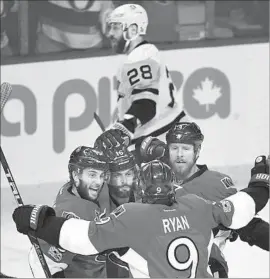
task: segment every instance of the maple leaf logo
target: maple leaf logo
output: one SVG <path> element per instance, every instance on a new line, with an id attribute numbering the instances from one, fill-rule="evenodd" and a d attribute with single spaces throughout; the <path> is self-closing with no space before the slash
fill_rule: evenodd
<path id="1" fill-rule="evenodd" d="M 208 113 L 209 109 L 209 105 L 214 104 L 216 103 L 217 99 L 219 99 L 222 95 L 221 91 L 221 87 L 214 85 L 214 82 L 207 77 L 204 81 L 202 81 L 200 86 L 193 90 L 194 94 L 194 99 L 195 99 L 202 105 L 206 105 L 206 110 Z"/>

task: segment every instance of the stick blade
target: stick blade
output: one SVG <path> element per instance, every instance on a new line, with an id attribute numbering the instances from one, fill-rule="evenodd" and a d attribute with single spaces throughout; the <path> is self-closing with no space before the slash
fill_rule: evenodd
<path id="1" fill-rule="evenodd" d="M 1 107 L 1 111 L 0 111 L 1 113 L 12 91 L 12 87 L 9 83 L 5 82 L 1 84 L 1 101 L 0 103 Z"/>

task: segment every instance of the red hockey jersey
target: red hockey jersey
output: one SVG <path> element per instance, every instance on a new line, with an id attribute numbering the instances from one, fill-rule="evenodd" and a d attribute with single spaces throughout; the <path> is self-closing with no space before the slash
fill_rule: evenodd
<path id="1" fill-rule="evenodd" d="M 46 259 L 52 274 L 59 271 L 64 270 L 65 277 L 74 278 L 84 277 L 89 278 L 107 278 L 105 263 L 106 261 L 106 257 L 102 255 L 92 256 L 83 256 L 79 254 L 74 254 L 50 245 L 42 240 L 39 240 L 44 254 L 46 255 Z M 108 191 L 108 186 L 104 185 L 99 197 L 99 202 L 97 203 L 91 202 L 78 197 L 71 192 L 71 186 L 69 182 L 60 189 L 53 206 L 57 215 L 69 219 L 71 218 L 80 219 L 91 221 L 92 220 L 98 220 L 108 215 L 112 211 Z M 40 278 L 43 274 L 43 272 L 40 268 L 40 264 L 36 256 L 34 249 L 32 249 L 29 256 L 29 262 L 35 276 Z"/>
<path id="2" fill-rule="evenodd" d="M 177 199 L 177 203 L 170 207 L 158 204 L 145 204 L 131 203 L 120 206 L 107 217 L 97 222 L 88 222 L 81 220 L 69 220 L 62 226 L 59 242 L 60 246 L 74 252 L 79 252 L 86 255 L 93 254 L 109 249 L 121 247 L 130 247 L 133 254 L 131 261 L 126 255 L 122 259 L 128 262 L 134 277 L 175 277 L 191 278 L 198 277 L 212 277 L 208 271 L 209 251 L 213 237 L 211 230 L 219 224 L 235 229 L 244 226 L 255 216 L 255 203 L 249 195 L 244 192 L 240 192 L 220 202 L 209 202 L 195 195 L 187 195 Z M 133 269 L 132 263 L 136 265 Z"/>

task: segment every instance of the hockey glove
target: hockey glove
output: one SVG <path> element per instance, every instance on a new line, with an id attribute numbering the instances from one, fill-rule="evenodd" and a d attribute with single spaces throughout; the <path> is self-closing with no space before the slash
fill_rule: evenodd
<path id="1" fill-rule="evenodd" d="M 259 247 L 264 250 L 269 251 L 269 223 L 265 221 L 260 218 L 254 217 L 247 226 L 237 230 L 241 240 L 244 242 L 246 242 L 251 246 L 255 245 L 255 246 Z"/>
<path id="2" fill-rule="evenodd" d="M 166 144 L 158 139 L 153 137 L 149 136 L 142 141 L 140 148 L 140 153 L 142 158 L 144 162 L 148 162 L 153 160 L 158 159 L 164 156 L 166 149 Z"/>
<path id="3" fill-rule="evenodd" d="M 269 174 L 269 169 L 270 159 L 270 155 L 266 160 L 266 156 L 265 156 L 261 155 L 263 156 L 258 156 L 255 161 L 255 165 L 251 170 L 251 176 L 252 176 L 258 173 L 262 173 Z"/>
<path id="4" fill-rule="evenodd" d="M 34 206 L 36 205 L 25 205 L 19 207 L 15 209 L 12 216 L 17 228 L 17 231 L 23 234 L 33 234 L 37 237 L 55 246 L 59 246 L 58 241 L 59 243 L 59 237 L 62 225 L 67 220 L 62 217 L 56 217 L 54 209 L 48 206 L 44 205 Z"/>
<path id="5" fill-rule="evenodd" d="M 18 207 L 15 209 L 12 216 L 15 223 L 16 223 L 17 231 L 23 234 L 28 234 L 31 230 L 35 230 L 34 231 L 43 226 L 44 220 L 45 220 L 47 216 L 55 216 L 55 212 L 54 209 L 47 206 L 46 206 L 45 206 L 23 205 L 25 206 Z"/>
<path id="6" fill-rule="evenodd" d="M 113 160 L 116 155 L 116 153 L 127 147 L 129 143 L 129 139 L 128 139 L 126 134 L 124 134 L 121 130 L 115 129 L 111 129 L 102 133 L 96 140 L 94 146 L 96 147 L 104 153 L 104 155 L 108 157 L 108 159 Z M 120 153 L 118 156 L 121 155 Z"/>
<path id="7" fill-rule="evenodd" d="M 261 186 L 262 184 L 266 186 L 264 187 L 269 187 L 269 155 L 267 159 L 266 160 L 266 156 L 258 156 L 255 161 L 255 165 L 254 166 L 251 170 L 251 179 L 249 183 L 249 187 L 255 186 L 257 185 Z"/>
<path id="8" fill-rule="evenodd" d="M 247 188 L 242 189 L 241 191 L 246 193 L 252 197 L 255 203 L 255 212 L 256 214 L 264 208 L 267 203 L 269 199 L 269 161 L 268 159 L 267 161 L 265 156 L 258 156 L 255 161 L 255 164 L 251 171 L 251 178 Z"/>

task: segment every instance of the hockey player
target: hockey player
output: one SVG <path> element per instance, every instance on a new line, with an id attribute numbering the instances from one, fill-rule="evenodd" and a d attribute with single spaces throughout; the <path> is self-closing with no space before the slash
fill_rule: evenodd
<path id="1" fill-rule="evenodd" d="M 67 218 L 78 218 L 86 220 L 98 220 L 108 214 L 120 205 L 135 200 L 133 193 L 136 189 L 138 173 L 138 168 L 136 165 L 134 156 L 126 150 L 107 164 L 108 158 L 95 149 L 86 147 L 78 147 L 71 155 L 69 166 L 70 182 L 62 187 L 56 199 L 54 206 L 57 216 L 63 216 Z M 41 241 L 43 250 L 46 254 L 46 258 L 54 277 L 77 277 L 98 278 L 115 277 L 121 278 L 130 276 L 128 265 L 109 252 L 95 256 L 88 257 L 69 253 Z M 32 270 L 35 277 L 39 277 L 44 276 L 37 255 L 32 247 L 29 257 L 29 262 Z M 95 189 L 101 189 L 93 196 L 90 190 L 85 192 L 86 188 L 82 188 L 80 184 L 84 184 L 88 178 L 90 183 L 87 184 L 88 189 L 91 189 L 91 185 L 99 186 Z M 101 173 L 102 177 L 99 183 L 95 184 L 98 178 L 97 173 Z M 80 173 L 82 174 L 80 182 L 76 182 Z M 83 173 L 88 174 L 89 171 L 89 177 L 83 177 Z M 111 172 L 109 177 L 107 171 Z"/>
<path id="2" fill-rule="evenodd" d="M 53 206 L 57 216 L 61 216 L 67 219 L 74 218 L 88 220 L 97 220 L 108 215 L 111 211 L 107 184 L 109 177 L 107 160 L 99 150 L 90 147 L 80 146 L 74 150 L 71 154 L 68 166 L 70 181 L 61 188 L 57 196 Z M 71 253 L 50 245 L 45 242 L 40 241 L 44 253 L 51 272 L 54 277 L 80 277 L 93 278 L 98 277 L 103 278 L 107 277 L 105 264 L 106 260 L 106 256 L 102 255 L 96 256 L 85 256 Z M 29 259 L 30 266 L 34 277 L 45 277 L 34 249 L 31 248 Z"/>
<path id="3" fill-rule="evenodd" d="M 113 154 L 114 152 L 113 160 L 109 160 L 110 156 L 108 156 L 110 175 L 110 179 L 108 185 L 111 207 L 112 210 L 125 203 L 134 202 L 140 199 L 140 191 L 138 191 L 139 187 L 138 179 L 139 177 L 139 169 L 136 163 L 134 155 L 125 148 L 121 148 L 121 150 L 112 150 Z M 114 253 L 111 252 L 107 253 L 106 260 L 106 265 L 107 273 L 110 278 L 130 278 L 132 277 L 130 273 L 129 266 L 126 262 L 122 261 L 119 255 L 121 255 L 127 251 L 128 251 L 128 248 L 116 249 Z M 106 151 L 104 155 L 109 155 Z"/>
<path id="4" fill-rule="evenodd" d="M 147 12 L 142 6 L 135 4 L 126 4 L 116 8 L 108 17 L 107 22 L 108 28 L 107 35 L 111 41 L 114 52 L 127 54 L 125 61 L 119 70 L 117 77 L 118 83 L 117 121 L 109 128 L 116 128 L 121 130 L 132 139 L 130 150 L 134 149 L 133 143 L 141 141 L 143 136 L 151 135 L 156 136 L 160 136 L 166 132 L 174 122 L 179 121 L 185 116 L 185 113 L 180 105 L 178 106 L 175 99 L 174 92 L 175 87 L 172 81 L 167 67 L 163 64 L 159 51 L 156 46 L 148 42 L 144 38 L 147 32 L 148 20 Z"/>
<path id="5" fill-rule="evenodd" d="M 133 270 L 133 277 L 148 278 L 172 277 L 193 278 L 198 277 L 203 278 L 211 276 L 207 268 L 209 253 L 208 247 L 212 240 L 212 229 L 220 224 L 233 229 L 237 229 L 247 224 L 266 204 L 269 198 L 269 176 L 266 172 L 266 164 L 262 157 L 256 160 L 248 187 L 220 202 L 209 202 L 195 195 L 187 195 L 176 199 L 173 184 L 173 174 L 170 167 L 160 161 L 152 161 L 143 166 L 141 172 L 141 179 L 143 190 L 142 203 L 131 203 L 122 205 L 112 212 L 109 217 L 99 221 L 89 221 L 56 217 L 54 209 L 47 206 L 40 206 L 26 205 L 16 208 L 13 214 L 13 219 L 19 232 L 24 234 L 33 233 L 38 237 L 54 245 L 75 253 L 80 253 L 86 255 L 95 254 L 105 250 L 117 247 L 130 247 L 133 254 L 132 260 L 136 263 L 137 273 Z"/>
<path id="6" fill-rule="evenodd" d="M 144 162 L 159 158 L 171 166 L 176 176 L 176 183 L 185 189 L 189 192 L 200 196 L 206 199 L 214 201 L 218 201 L 230 195 L 234 194 L 238 191 L 234 186 L 232 180 L 228 175 L 208 169 L 206 165 L 198 165 L 197 161 L 199 157 L 204 136 L 196 123 L 192 122 L 179 122 L 172 127 L 166 135 L 166 144 L 158 139 L 151 137 L 145 138 L 140 146 L 142 158 Z"/>
<path id="7" fill-rule="evenodd" d="M 138 192 L 138 187 L 139 169 L 136 163 L 134 155 L 126 149 L 121 149 L 121 155 L 116 156 L 113 160 L 109 162 L 110 178 L 108 185 L 109 192 L 111 203 L 114 203 L 115 208 L 120 205 L 126 203 L 131 202 L 135 202 L 139 197 L 135 196 Z M 114 210 L 113 206 L 110 207 Z"/>
<path id="8" fill-rule="evenodd" d="M 176 189 L 176 195 L 181 195 L 182 186 L 186 192 L 195 194 L 212 201 L 219 201 L 237 192 L 231 179 L 228 175 L 208 169 L 206 165 L 199 165 L 196 163 L 200 153 L 201 147 L 204 137 L 199 127 L 194 123 L 186 122 L 188 123 L 178 123 L 173 126 L 166 135 L 166 144 L 158 139 L 151 137 L 145 138 L 141 145 L 141 155 L 143 161 L 148 161 L 156 158 L 160 158 L 171 166 L 175 173 L 178 186 Z M 265 250 L 269 251 L 269 224 L 260 218 L 255 217 L 247 226 L 238 230 L 233 232 L 220 230 L 216 236 L 215 243 L 223 250 L 226 238 L 232 238 L 234 241 L 239 233 L 241 239 L 251 245 L 255 245 Z M 213 258 L 209 259 L 212 264 L 213 272 L 217 271 L 221 272 L 220 276 L 227 277 L 227 265 L 224 259 L 219 255 L 215 253 L 219 260 L 218 262 Z"/>

